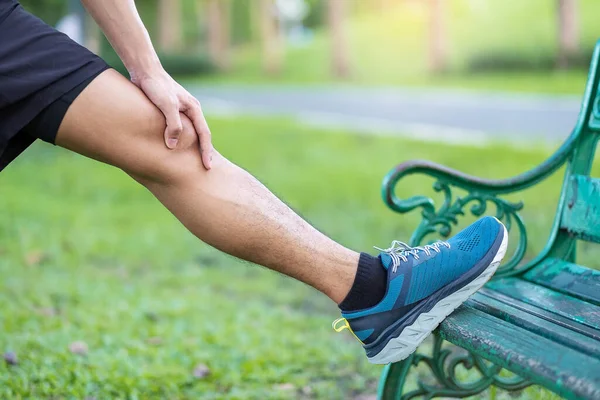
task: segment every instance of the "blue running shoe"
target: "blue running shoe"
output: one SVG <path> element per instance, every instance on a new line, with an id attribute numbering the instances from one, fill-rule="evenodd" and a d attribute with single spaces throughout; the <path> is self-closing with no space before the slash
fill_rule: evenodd
<path id="1" fill-rule="evenodd" d="M 342 312 L 342 317 L 334 322 L 334 328 L 337 332 L 347 328 L 361 341 L 371 363 L 384 364 L 400 361 L 408 357 L 443 320 L 480 288 L 492 277 L 505 254 L 507 247 L 507 232 L 503 224 L 494 217 L 484 217 L 468 227 L 446 242 L 439 242 L 429 245 L 412 248 L 402 242 L 394 241 L 389 249 L 381 250 L 380 258 L 388 274 L 387 291 L 382 300 L 371 308 L 349 312 Z"/>

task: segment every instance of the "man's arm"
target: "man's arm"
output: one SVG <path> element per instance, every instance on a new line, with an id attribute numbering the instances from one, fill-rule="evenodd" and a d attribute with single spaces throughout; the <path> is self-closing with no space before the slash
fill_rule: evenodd
<path id="1" fill-rule="evenodd" d="M 182 124 L 179 112 L 185 113 L 191 120 L 199 137 L 203 164 L 209 170 L 213 150 L 211 140 L 211 134 L 201 109 L 199 102 L 165 72 L 152 45 L 149 35 L 139 16 L 133 0 L 82 0 L 83 4 L 101 28 L 126 67 L 132 80 L 161 111 L 166 118 L 165 143 L 171 149 L 175 148 L 182 130 Z"/>

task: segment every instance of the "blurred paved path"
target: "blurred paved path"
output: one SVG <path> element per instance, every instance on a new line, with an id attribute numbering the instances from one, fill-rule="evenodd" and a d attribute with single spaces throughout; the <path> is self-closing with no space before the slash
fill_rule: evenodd
<path id="1" fill-rule="evenodd" d="M 237 114 L 288 115 L 311 124 L 332 126 L 346 130 L 361 131 L 377 134 L 401 134 L 431 140 L 441 140 L 447 142 L 485 142 L 490 139 L 494 140 L 528 142 L 532 141 L 557 142 L 563 140 L 568 135 L 575 124 L 579 109 L 580 96 L 554 96 L 453 91 L 449 90 L 302 87 L 210 86 L 189 86 L 190 91 L 202 102 L 207 114 Z"/>

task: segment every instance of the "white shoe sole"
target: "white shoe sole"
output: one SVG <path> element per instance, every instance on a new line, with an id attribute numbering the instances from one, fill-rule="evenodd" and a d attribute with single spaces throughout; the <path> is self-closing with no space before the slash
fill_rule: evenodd
<path id="1" fill-rule="evenodd" d="M 370 363 L 377 364 L 385 364 L 402 361 L 415 352 L 418 346 L 436 329 L 438 325 L 471 296 L 487 283 L 495 273 L 507 250 L 508 236 L 506 228 L 502 225 L 504 232 L 504 237 L 496 255 L 488 267 L 476 278 L 464 287 L 441 300 L 428 312 L 422 313 L 412 325 L 406 327 L 397 338 L 391 339 L 381 351 L 376 355 L 368 359 Z"/>

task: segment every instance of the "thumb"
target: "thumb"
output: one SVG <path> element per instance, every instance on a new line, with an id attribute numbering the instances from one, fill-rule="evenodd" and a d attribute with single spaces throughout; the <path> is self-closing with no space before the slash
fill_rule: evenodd
<path id="1" fill-rule="evenodd" d="M 175 149 L 178 143 L 182 130 L 182 124 L 180 114 L 176 103 L 172 103 L 167 110 L 162 110 L 164 115 L 166 119 L 166 127 L 164 135 L 165 139 L 166 146 L 170 149 Z"/>

